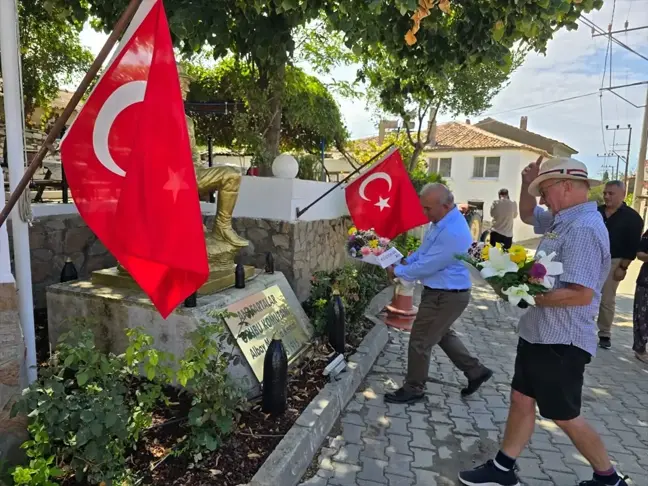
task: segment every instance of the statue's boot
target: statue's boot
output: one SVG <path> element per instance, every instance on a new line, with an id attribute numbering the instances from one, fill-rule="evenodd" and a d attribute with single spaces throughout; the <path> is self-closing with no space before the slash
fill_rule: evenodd
<path id="1" fill-rule="evenodd" d="M 232 215 L 239 193 L 219 190 L 217 197 L 217 211 L 212 231 L 212 235 L 225 241 L 236 247 L 247 247 L 249 242 L 237 234 L 232 227 Z"/>

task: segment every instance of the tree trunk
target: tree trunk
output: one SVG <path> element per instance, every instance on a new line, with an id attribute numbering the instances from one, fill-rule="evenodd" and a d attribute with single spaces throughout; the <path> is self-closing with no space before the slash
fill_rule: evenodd
<path id="1" fill-rule="evenodd" d="M 260 171 L 266 175 L 271 175 L 271 166 L 273 161 L 279 154 L 279 148 L 281 137 L 281 125 L 282 119 L 283 97 L 285 89 L 285 72 L 286 66 L 284 62 L 280 64 L 272 67 L 272 71 L 268 72 L 269 81 L 268 85 L 268 89 L 270 116 L 264 136 L 264 170 Z"/>
<path id="2" fill-rule="evenodd" d="M 414 146 L 414 150 L 409 161 L 408 167 L 408 171 L 411 173 L 416 169 L 417 165 L 418 159 L 423 150 L 423 145 L 419 142 L 417 142 Z"/>

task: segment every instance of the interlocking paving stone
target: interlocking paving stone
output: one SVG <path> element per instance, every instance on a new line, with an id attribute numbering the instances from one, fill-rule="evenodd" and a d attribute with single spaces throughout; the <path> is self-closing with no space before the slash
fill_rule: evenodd
<path id="1" fill-rule="evenodd" d="M 425 400 L 411 405 L 384 403 L 384 394 L 400 386 L 405 374 L 409 334 L 392 330 L 387 347 L 341 417 L 342 436 L 331 436 L 319 453 L 317 475 L 301 484 L 306 486 L 449 486 L 456 483 L 456 475 L 459 471 L 482 463 L 496 453 L 505 427 L 510 401 L 510 388 L 517 340 L 515 311 L 496 303 L 494 295 L 487 289 L 474 287 L 471 303 L 454 327 L 468 349 L 494 370 L 494 377 L 469 399 L 463 399 L 458 392 L 466 384 L 463 374 L 456 370 L 439 348 L 434 348 L 430 366 L 430 380 L 426 385 Z M 628 354 L 632 327 L 615 325 L 613 350 L 599 353 L 586 370 L 582 414 L 601 435 L 614 464 L 622 473 L 630 475 L 634 486 L 648 486 L 648 381 L 645 368 Z M 591 469 L 563 431 L 552 422 L 538 417 L 534 435 L 518 460 L 520 481 L 525 486 L 571 486 L 591 477 Z M 631 316 L 617 314 L 617 318 L 629 323 Z"/>

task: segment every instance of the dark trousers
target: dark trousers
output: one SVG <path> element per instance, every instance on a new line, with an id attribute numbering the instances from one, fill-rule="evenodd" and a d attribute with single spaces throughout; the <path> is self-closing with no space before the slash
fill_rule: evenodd
<path id="1" fill-rule="evenodd" d="M 494 231 L 491 231 L 490 236 L 490 242 L 491 246 L 495 246 L 497 243 L 501 243 L 502 248 L 508 250 L 512 245 L 513 238 L 504 236 Z"/>
<path id="2" fill-rule="evenodd" d="M 469 380 L 479 377 L 483 372 L 483 366 L 476 357 L 472 357 L 459 338 L 451 328 L 452 324 L 458 319 L 470 301 L 470 291 L 458 292 L 435 290 L 424 288 L 417 316 L 413 324 L 409 341 L 407 374 L 404 386 L 408 390 L 418 393 L 423 392 L 427 380 L 432 348 L 438 344 L 451 361 L 462 371 Z"/>

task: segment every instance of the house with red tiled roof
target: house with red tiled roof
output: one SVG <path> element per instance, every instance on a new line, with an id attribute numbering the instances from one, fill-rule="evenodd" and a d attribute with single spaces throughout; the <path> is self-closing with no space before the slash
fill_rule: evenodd
<path id="1" fill-rule="evenodd" d="M 466 202 L 483 208 L 485 223 L 491 220 L 490 207 L 498 197 L 498 190 L 507 188 L 512 199 L 518 201 L 520 190 L 520 174 L 524 167 L 541 156 L 546 158 L 558 156 L 570 157 L 578 152 L 565 143 L 527 130 L 528 118 L 522 116 L 519 128 L 488 118 L 472 125 L 468 119 L 465 123 L 455 121 L 438 125 L 432 128 L 432 141 L 424 151 L 424 156 L 428 162 L 428 171 L 438 173 L 445 179 L 454 193 L 456 202 Z M 534 229 L 518 219 L 514 225 L 514 240 L 519 241 L 535 238 Z M 380 136 L 372 139 L 359 140 L 355 143 L 367 143 L 372 140 L 380 145 L 385 134 L 384 130 Z"/>
<path id="2" fill-rule="evenodd" d="M 436 129 L 436 133 L 432 142 L 425 150 L 429 170 L 440 173 L 448 182 L 455 195 L 455 199 L 460 202 L 478 203 L 484 210 L 484 221 L 491 221 L 490 208 L 493 202 L 498 199 L 498 190 L 507 188 L 512 200 L 519 200 L 521 181 L 520 174 L 524 167 L 541 156 L 546 158 L 558 156 L 570 157 L 578 152 L 565 143 L 527 130 L 528 119 L 522 116 L 519 128 L 490 118 L 481 121 L 476 124 L 455 122 L 440 124 Z M 532 227 L 524 223 L 518 218 L 514 224 L 514 240 L 519 241 L 534 238 L 535 234 Z"/>

